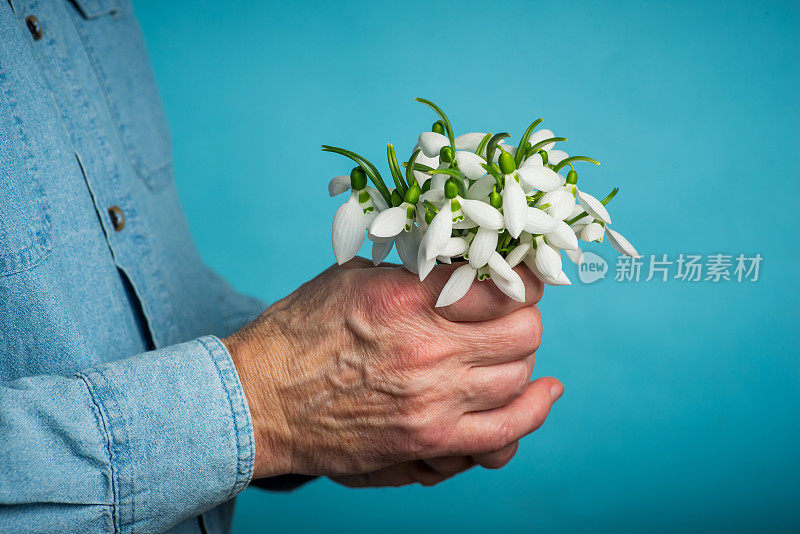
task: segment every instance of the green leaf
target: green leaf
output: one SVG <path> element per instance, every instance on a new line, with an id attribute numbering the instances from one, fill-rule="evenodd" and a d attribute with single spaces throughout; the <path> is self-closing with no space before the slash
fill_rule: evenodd
<path id="1" fill-rule="evenodd" d="M 387 157 L 390 170 L 397 190 L 402 197 L 404 197 L 408 187 L 404 182 L 393 145 L 390 142 L 387 146 Z"/>
<path id="2" fill-rule="evenodd" d="M 583 161 L 587 162 L 592 163 L 599 166 L 600 162 L 590 157 L 586 156 L 571 156 L 566 158 L 557 164 L 553 169 L 555 172 L 559 172 L 560 169 L 574 161 Z"/>
<path id="3" fill-rule="evenodd" d="M 440 117 L 444 123 L 447 134 L 450 141 L 451 146 L 455 151 L 455 142 L 453 130 L 450 122 L 446 115 L 437 105 L 430 101 L 426 99 L 420 98 L 413 99 L 418 102 L 422 103 L 432 108 Z"/>
<path id="4" fill-rule="evenodd" d="M 525 143 L 527 142 L 534 129 L 544 120 L 540 118 L 535 121 L 531 123 L 521 138 L 519 142 L 517 150 L 515 156 L 515 163 L 518 168 L 521 162 L 524 155 L 523 151 Z"/>
<path id="5" fill-rule="evenodd" d="M 510 137 L 510 134 L 503 132 L 494 135 L 489 141 L 487 145 L 487 149 L 486 158 L 487 163 L 492 163 L 495 150 L 500 140 L 504 138 Z"/>

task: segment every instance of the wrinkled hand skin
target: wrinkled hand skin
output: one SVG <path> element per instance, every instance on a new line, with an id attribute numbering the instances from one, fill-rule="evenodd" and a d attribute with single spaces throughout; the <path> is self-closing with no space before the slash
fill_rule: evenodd
<path id="1" fill-rule="evenodd" d="M 503 467 L 516 453 L 518 439 L 540 427 L 564 388 L 554 377 L 530 380 L 536 351 L 541 339 L 541 319 L 536 305 L 542 294 L 542 285 L 524 265 L 516 269 L 526 283 L 526 303 L 518 303 L 501 294 L 491 282 L 476 282 L 462 300 L 445 308 L 433 308 L 438 294 L 457 264 L 437 266 L 424 282 L 400 267 L 385 264 L 377 268 L 360 257 L 344 265 L 332 267 L 275 304 L 245 328 L 223 340 L 230 351 L 245 391 L 254 424 L 256 454 L 254 478 L 290 473 L 328 476 L 346 486 L 393 486 L 415 483 L 433 485 L 476 464 L 491 468 Z"/>

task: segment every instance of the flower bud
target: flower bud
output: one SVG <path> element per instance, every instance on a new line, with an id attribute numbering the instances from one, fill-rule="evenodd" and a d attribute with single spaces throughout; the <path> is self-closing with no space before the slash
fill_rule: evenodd
<path id="1" fill-rule="evenodd" d="M 413 205 L 417 204 L 421 193 L 421 188 L 416 184 L 414 184 L 407 190 L 404 201 Z"/>
<path id="2" fill-rule="evenodd" d="M 458 185 L 455 178 L 449 178 L 445 183 L 444 188 L 445 196 L 449 199 L 454 199 L 459 193 L 458 189 Z"/>
<path id="3" fill-rule="evenodd" d="M 452 163 L 454 160 L 454 153 L 452 147 L 448 146 L 443 146 L 440 152 L 440 158 L 442 162 L 448 163 Z"/>
<path id="4" fill-rule="evenodd" d="M 356 190 L 361 190 L 365 188 L 367 183 L 367 178 L 366 174 L 360 166 L 356 166 L 358 167 L 353 168 L 350 174 L 351 189 Z"/>
<path id="5" fill-rule="evenodd" d="M 496 209 L 500 209 L 502 205 L 502 195 L 495 190 L 490 194 L 489 201 L 490 205 Z"/>
<path id="6" fill-rule="evenodd" d="M 577 182 L 577 172 L 573 169 L 568 172 L 566 179 L 566 183 L 569 184 L 576 184 Z"/>
<path id="7" fill-rule="evenodd" d="M 445 127 L 443 121 L 440 120 L 435 122 L 432 126 L 431 131 L 444 135 L 445 133 Z"/>
<path id="8" fill-rule="evenodd" d="M 403 201 L 403 199 L 397 190 L 396 189 L 392 191 L 391 196 L 392 206 L 396 207 L 401 205 Z"/>
<path id="9" fill-rule="evenodd" d="M 515 161 L 513 156 L 509 153 L 505 151 L 500 154 L 498 163 L 501 171 L 505 176 L 506 175 L 513 173 L 516 169 Z"/>

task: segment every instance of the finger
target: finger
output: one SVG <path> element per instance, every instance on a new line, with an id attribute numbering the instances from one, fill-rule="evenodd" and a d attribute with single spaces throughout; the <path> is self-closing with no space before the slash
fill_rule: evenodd
<path id="1" fill-rule="evenodd" d="M 519 443 L 518 441 L 515 441 L 500 450 L 488 453 L 474 455 L 473 458 L 476 463 L 487 469 L 498 469 L 507 465 L 517 452 Z"/>
<path id="2" fill-rule="evenodd" d="M 439 483 L 449 478 L 455 474 L 444 474 L 440 473 L 427 464 L 425 461 L 419 460 L 411 463 L 409 472 L 414 481 L 419 483 L 424 486 L 431 486 Z"/>
<path id="3" fill-rule="evenodd" d="M 449 321 L 462 322 L 484 321 L 504 316 L 518 309 L 536 304 L 541 298 L 543 291 L 543 284 L 524 264 L 514 268 L 525 284 L 525 302 L 519 302 L 512 299 L 499 290 L 495 284 L 490 280 L 479 281 L 475 280 L 466 295 L 452 305 L 436 309 L 437 313 Z M 426 279 L 423 283 L 430 294 L 431 303 L 435 304 L 436 299 L 455 268 L 460 267 L 464 263 L 455 263 L 448 266 L 437 266 Z"/>
<path id="4" fill-rule="evenodd" d="M 449 457 L 442 457 L 423 460 L 430 468 L 442 475 L 448 476 L 452 476 L 473 467 L 476 463 L 470 456 L 451 456 Z"/>
<path id="5" fill-rule="evenodd" d="M 538 350 L 542 337 L 542 326 L 540 313 L 537 305 L 519 309 L 503 317 L 479 323 L 465 323 L 452 326 L 454 337 L 459 342 L 455 349 L 460 351 L 461 361 L 476 366 L 494 365 L 522 359 Z"/>
<path id="6" fill-rule="evenodd" d="M 470 412 L 494 409 L 507 405 L 524 393 L 528 386 L 535 361 L 535 353 L 523 359 L 492 366 L 474 367 L 467 372 L 462 383 L 464 399 L 463 408 L 465 413 Z"/>
<path id="7" fill-rule="evenodd" d="M 490 410 L 465 414 L 458 422 L 450 440 L 449 454 L 468 454 L 472 455 L 497 451 L 539 428 L 544 423 L 552 405 L 563 392 L 563 386 L 556 378 L 546 377 L 531 382 L 523 394 L 506 406 Z"/>

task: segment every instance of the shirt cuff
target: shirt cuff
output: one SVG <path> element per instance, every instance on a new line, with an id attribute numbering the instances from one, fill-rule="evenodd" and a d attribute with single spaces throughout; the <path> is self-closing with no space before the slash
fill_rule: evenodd
<path id="1" fill-rule="evenodd" d="M 218 337 L 206 336 L 193 341 L 168 347 L 102 366 L 79 375 L 87 384 L 97 409 L 108 444 L 117 523 L 120 530 L 161 531 L 230 499 L 244 489 L 252 477 L 254 461 L 254 439 L 251 419 L 242 387 L 230 355 Z"/>

